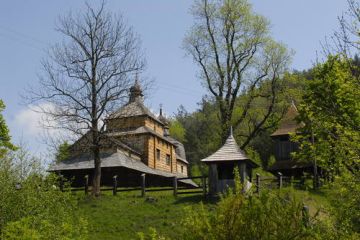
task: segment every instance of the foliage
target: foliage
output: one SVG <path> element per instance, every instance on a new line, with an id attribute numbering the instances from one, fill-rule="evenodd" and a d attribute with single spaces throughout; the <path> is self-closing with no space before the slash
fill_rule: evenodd
<path id="1" fill-rule="evenodd" d="M 262 176 L 273 176 L 271 173 L 266 171 L 266 169 L 267 165 L 265 165 L 261 158 L 259 153 L 251 147 L 248 147 L 246 150 L 246 155 L 253 161 L 259 165 L 259 168 L 257 168 L 253 169 L 253 175 L 254 177 L 257 173 L 261 175 Z"/>
<path id="2" fill-rule="evenodd" d="M 0 225 L 1 239 L 86 239 L 87 235 L 86 221 L 75 214 L 76 202 L 70 192 L 61 192 L 57 186 L 58 182 L 56 176 L 52 175 L 44 175 L 43 171 L 39 168 L 40 165 L 25 161 L 32 158 L 21 154 L 19 155 L 8 155 L 0 164 Z M 29 164 L 30 168 L 27 168 L 26 174 L 20 169 Z M 24 159 L 14 159 L 14 157 L 24 157 Z"/>
<path id="3" fill-rule="evenodd" d="M 155 228 L 149 228 L 149 232 L 151 232 L 147 235 L 142 232 L 138 232 L 139 240 L 166 240 L 167 238 L 158 234 Z"/>
<path id="4" fill-rule="evenodd" d="M 348 236 L 353 235 L 358 237 L 356 238 L 360 238 L 360 186 L 359 182 L 360 178 L 360 172 L 358 171 L 355 175 L 347 173 L 343 174 L 341 177 L 336 177 L 335 182 L 332 186 L 332 190 L 329 198 L 331 203 L 332 209 L 331 213 L 335 216 L 336 224 L 340 230 L 339 233 L 344 236 Z"/>
<path id="5" fill-rule="evenodd" d="M 9 130 L 5 122 L 4 118 L 2 114 L 2 110 L 3 112 L 5 108 L 5 105 L 1 99 L 0 100 L 0 160 L 4 157 L 9 150 L 15 150 L 16 148 L 11 142 L 11 138 L 9 134 Z"/>
<path id="6" fill-rule="evenodd" d="M 275 192 L 265 191 L 259 195 L 247 196 L 240 193 L 229 193 L 221 199 L 217 209 L 213 212 L 201 208 L 197 211 L 189 210 L 187 218 L 184 221 L 184 226 L 189 230 L 184 239 L 212 239 L 216 240 L 227 239 L 321 239 L 318 234 L 320 227 L 313 216 L 308 220 L 303 211 L 303 203 L 290 191 Z M 312 227 L 305 227 L 308 223 Z"/>
<path id="7" fill-rule="evenodd" d="M 78 222 L 74 222 L 70 219 L 61 219 L 61 221 L 55 223 L 53 220 L 41 219 L 38 217 L 26 217 L 19 220 L 20 221 L 11 222 L 4 228 L 2 239 L 7 240 L 22 240 L 27 239 L 36 240 L 59 239 L 68 239 L 81 240 L 88 239 L 87 236 L 86 221 L 80 218 Z"/>
<path id="8" fill-rule="evenodd" d="M 185 140 L 185 130 L 181 123 L 177 120 L 176 119 L 170 122 L 170 126 L 169 131 L 170 131 L 170 135 L 176 139 L 181 142 L 184 142 Z"/>
<path id="9" fill-rule="evenodd" d="M 57 153 L 56 151 L 55 158 L 57 163 L 62 161 L 66 159 L 70 156 L 69 149 L 69 148 L 71 145 L 66 141 L 64 142 L 58 146 Z"/>
<path id="10" fill-rule="evenodd" d="M 199 107 L 196 111 L 189 113 L 182 107 L 179 108 L 174 121 L 179 122 L 185 133 L 183 142 L 186 150 L 187 159 L 189 160 L 191 169 L 196 168 L 196 172 L 207 172 L 200 160 L 208 156 L 217 150 L 221 145 L 221 125 L 218 118 L 216 103 L 213 99 L 204 97 L 198 105 Z M 284 88 L 294 90 L 288 94 L 285 92 L 279 96 L 279 102 L 275 105 L 273 116 L 268 119 L 256 136 L 253 137 L 251 141 L 244 150 L 252 149 L 260 155 L 260 164 L 265 170 L 268 166 L 268 161 L 274 150 L 273 142 L 270 136 L 272 132 L 276 129 L 280 120 L 292 99 L 297 99 L 295 87 L 303 83 L 295 83 L 305 80 L 299 77 L 295 78 L 291 81 L 287 78 L 283 78 Z M 259 100 L 255 100 L 254 103 L 255 108 L 251 111 L 251 114 L 244 120 L 250 124 L 245 126 L 244 129 L 238 129 L 234 131 L 234 136 L 238 144 L 242 146 L 247 138 L 247 129 L 253 124 L 250 122 L 258 121 L 260 116 L 264 113 L 267 104 Z M 234 114 L 241 113 L 241 107 L 237 106 Z M 242 101 L 240 96 L 238 101 Z"/>
<path id="11" fill-rule="evenodd" d="M 360 93 L 359 80 L 358 76 L 354 75 L 349 63 L 339 56 L 330 56 L 325 63 L 319 64 L 313 69 L 314 78 L 312 81 L 308 81 L 301 105 L 299 109 L 299 121 L 305 122 L 305 126 L 302 130 L 303 134 L 294 138 L 301 143 L 300 152 L 297 157 L 311 160 L 316 159 L 319 164 L 329 172 L 333 174 L 340 174 L 343 168 L 352 171 L 360 170 Z M 314 135 L 314 145 L 310 140 Z"/>
<path id="12" fill-rule="evenodd" d="M 221 138 L 223 143 L 226 139 L 231 125 L 236 129 L 243 129 L 246 124 L 251 124 L 251 128 L 246 128 L 248 136 L 242 147 L 244 148 L 256 134 L 267 120 L 271 118 L 277 98 L 277 94 L 281 92 L 280 75 L 284 74 L 291 57 L 286 48 L 283 44 L 274 41 L 269 34 L 269 21 L 253 11 L 250 3 L 246 0 L 196 0 L 191 11 L 195 20 L 193 26 L 184 39 L 184 48 L 199 67 L 201 80 L 215 101 L 221 128 Z M 258 99 L 266 101 L 265 114 L 258 115 L 259 121 L 253 122 L 244 121 L 255 107 L 253 103 Z M 245 92 L 246 98 L 240 105 L 237 97 Z M 240 115 L 235 113 L 236 106 L 242 106 Z"/>
<path id="13" fill-rule="evenodd" d="M 220 147 L 221 143 L 220 129 L 221 129 L 217 115 L 216 106 L 213 101 L 209 100 L 204 97 L 199 105 L 199 109 L 193 113 L 189 113 L 182 107 L 179 108 L 178 112 L 175 117 L 176 121 L 180 123 L 185 130 L 184 141 L 183 141 L 186 152 L 187 159 L 189 160 L 191 169 L 194 166 L 203 173 L 207 172 L 204 165 L 200 163 L 200 159 L 207 157 L 211 153 L 215 151 Z"/>

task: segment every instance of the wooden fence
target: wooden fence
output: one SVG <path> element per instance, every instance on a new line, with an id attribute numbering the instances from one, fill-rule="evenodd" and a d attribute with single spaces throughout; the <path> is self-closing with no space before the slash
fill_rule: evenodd
<path id="1" fill-rule="evenodd" d="M 300 187 L 305 185 L 306 178 L 304 177 L 300 179 L 295 179 L 292 177 L 288 177 L 284 176 L 280 173 L 278 173 L 277 176 L 271 177 L 273 176 L 267 177 L 268 176 L 261 177 L 260 174 L 256 174 L 255 183 L 256 192 L 260 192 L 261 190 L 265 188 L 270 189 L 280 189 L 284 187 L 294 186 L 296 187 Z"/>
<path id="2" fill-rule="evenodd" d="M 201 194 L 206 196 L 208 192 L 208 176 L 182 177 L 180 178 L 176 177 L 172 177 L 173 186 L 161 187 L 146 187 L 146 174 L 140 174 L 140 180 L 141 185 L 137 187 L 121 188 L 118 187 L 118 183 L 117 176 L 113 176 L 113 182 L 112 186 L 103 186 L 100 191 L 112 191 L 113 195 L 117 195 L 118 192 L 122 192 L 139 191 L 141 196 L 145 197 L 147 193 L 151 192 L 172 191 L 174 196 L 186 194 Z M 283 176 L 280 172 L 277 176 L 261 176 L 257 174 L 254 182 L 255 191 L 259 193 L 263 189 L 280 189 L 284 187 L 293 186 L 299 187 L 304 185 L 305 181 L 305 178 L 298 179 L 296 180 L 292 178 Z M 184 180 L 194 180 L 196 179 L 200 179 L 202 183 L 198 186 L 188 187 L 179 187 L 179 181 Z M 83 191 L 87 196 L 89 192 L 89 180 L 87 174 L 84 178 L 84 186 L 77 188 L 71 188 L 71 191 L 75 192 L 79 191 Z M 61 182 L 60 187 L 63 191 L 63 185 Z"/>
<path id="3" fill-rule="evenodd" d="M 172 191 L 174 196 L 185 194 L 197 194 L 201 193 L 205 196 L 207 193 L 207 176 L 184 177 L 178 178 L 176 176 L 171 178 L 173 183 L 172 186 L 155 188 L 156 187 L 146 187 L 146 174 L 140 174 L 141 182 L 140 180 L 141 186 L 128 188 L 119 188 L 118 185 L 117 175 L 113 176 L 113 182 L 112 187 L 108 186 L 109 187 L 102 187 L 100 191 L 112 191 L 113 195 L 117 195 L 118 191 L 119 192 L 140 191 L 141 197 L 145 197 L 148 192 Z M 201 179 L 201 186 L 183 187 L 179 187 L 179 181 L 184 180 L 192 180 L 195 179 Z M 73 192 L 84 191 L 85 195 L 88 195 L 89 191 L 89 183 L 88 174 L 84 178 L 84 187 L 73 188 L 69 189 Z M 64 185 L 62 181 L 60 183 L 60 189 L 64 192 Z"/>

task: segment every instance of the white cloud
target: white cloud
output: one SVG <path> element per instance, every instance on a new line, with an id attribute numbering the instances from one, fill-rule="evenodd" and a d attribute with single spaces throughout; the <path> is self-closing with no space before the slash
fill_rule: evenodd
<path id="1" fill-rule="evenodd" d="M 47 103 L 43 103 L 38 105 L 29 105 L 24 109 L 19 112 L 15 115 L 14 123 L 21 132 L 26 136 L 39 138 L 46 134 L 56 135 L 60 135 L 65 132 L 59 129 L 46 128 L 44 124 L 48 118 L 47 118 L 46 114 L 42 113 L 42 110 L 47 109 L 54 109 L 54 105 Z"/>

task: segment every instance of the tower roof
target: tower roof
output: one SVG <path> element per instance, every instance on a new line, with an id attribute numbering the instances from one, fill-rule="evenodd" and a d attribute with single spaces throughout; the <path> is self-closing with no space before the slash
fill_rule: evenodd
<path id="1" fill-rule="evenodd" d="M 279 128 L 273 133 L 270 135 L 273 137 L 277 136 L 288 135 L 291 133 L 295 133 L 297 128 L 299 128 L 302 126 L 296 120 L 297 115 L 298 117 L 298 111 L 293 101 L 286 113 L 280 122 Z"/>
<path id="2" fill-rule="evenodd" d="M 138 75 L 136 74 L 135 82 L 133 86 L 130 88 L 130 92 L 129 103 L 132 102 L 139 100 L 142 100 L 143 95 L 141 87 L 138 81 Z"/>
<path id="3" fill-rule="evenodd" d="M 203 162 L 217 162 L 238 161 L 246 161 L 250 162 L 253 166 L 257 166 L 257 164 L 252 161 L 247 157 L 245 153 L 237 144 L 235 139 L 232 134 L 232 130 L 224 145 L 218 150 L 214 153 L 208 157 L 201 160 Z"/>
<path id="4" fill-rule="evenodd" d="M 121 118 L 125 118 L 139 116 L 147 116 L 159 123 L 163 125 L 163 123 L 144 105 L 142 92 L 141 87 L 138 81 L 138 78 L 136 77 L 134 85 L 130 88 L 130 91 L 129 102 L 125 105 L 121 107 L 110 115 L 107 119 Z"/>

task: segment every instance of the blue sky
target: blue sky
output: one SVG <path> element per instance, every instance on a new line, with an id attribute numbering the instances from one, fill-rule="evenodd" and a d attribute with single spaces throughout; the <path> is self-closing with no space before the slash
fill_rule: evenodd
<path id="1" fill-rule="evenodd" d="M 54 31 L 54 24 L 58 15 L 64 14 L 71 10 L 76 13 L 84 7 L 84 1 L 64 0 L 51 1 L 47 0 L 6 0 L 0 2 L 0 96 L 7 106 L 4 115 L 10 129 L 14 141 L 25 140 L 33 152 L 43 151 L 45 147 L 41 142 L 39 137 L 41 130 L 38 125 L 39 116 L 22 104 L 20 95 L 28 84 L 36 86 L 38 80 L 37 75 L 40 70 L 40 61 L 45 55 L 45 50 L 52 44 L 61 41 L 62 37 Z M 197 103 L 206 92 L 196 77 L 198 69 L 181 48 L 182 39 L 192 24 L 192 17 L 189 13 L 189 9 L 193 1 L 189 0 L 174 1 L 168 0 L 107 0 L 107 8 L 115 12 L 121 12 L 128 22 L 141 37 L 148 64 L 147 71 L 143 74 L 155 81 L 154 89 L 150 94 L 146 102 L 151 109 L 158 110 L 159 103 L 163 104 L 165 112 L 170 115 L 175 112 L 180 104 L 184 105 L 187 110 L 192 111 L 197 108 Z M 275 39 L 284 43 L 295 52 L 291 68 L 300 70 L 311 67 L 321 49 L 320 42 L 337 28 L 337 16 L 346 10 L 346 0 L 250 0 L 256 12 L 262 14 L 270 20 L 272 28 L 272 35 Z"/>

